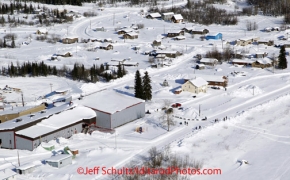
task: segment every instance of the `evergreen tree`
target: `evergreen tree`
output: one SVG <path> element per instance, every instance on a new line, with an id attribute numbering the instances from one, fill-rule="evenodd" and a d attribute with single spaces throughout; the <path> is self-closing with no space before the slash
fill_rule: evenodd
<path id="1" fill-rule="evenodd" d="M 125 74 L 126 76 L 126 71 L 123 65 L 122 70 L 123 77 Z"/>
<path id="2" fill-rule="evenodd" d="M 12 36 L 12 39 L 11 48 L 15 48 L 16 46 L 15 45 L 14 36 Z"/>
<path id="3" fill-rule="evenodd" d="M 278 67 L 278 68 L 282 69 L 286 69 L 287 67 L 287 61 L 286 57 L 285 46 L 281 46 L 280 51 L 279 57 L 277 58 L 279 58 Z"/>
<path id="4" fill-rule="evenodd" d="M 123 77 L 123 74 L 121 65 L 119 62 L 117 72 L 117 77 L 119 78 Z"/>
<path id="5" fill-rule="evenodd" d="M 6 39 L 4 37 L 3 47 L 6 48 L 7 47 L 6 43 Z"/>
<path id="6" fill-rule="evenodd" d="M 144 76 L 143 77 L 143 99 L 146 100 L 151 100 L 152 98 L 152 93 L 151 80 L 147 71 L 146 71 Z"/>
<path id="7" fill-rule="evenodd" d="M 137 70 L 135 74 L 135 83 L 134 87 L 135 91 L 135 96 L 136 98 L 140 98 L 143 99 L 143 89 L 142 80 L 139 70 Z"/>
<path id="8" fill-rule="evenodd" d="M 53 68 L 53 75 L 57 75 L 57 70 L 55 65 Z"/>

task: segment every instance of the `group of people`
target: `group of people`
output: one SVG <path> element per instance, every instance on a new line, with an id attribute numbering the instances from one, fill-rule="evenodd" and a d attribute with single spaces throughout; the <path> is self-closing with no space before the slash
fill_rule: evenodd
<path id="1" fill-rule="evenodd" d="M 223 121 L 226 121 L 227 120 L 227 116 L 223 118 Z M 219 120 L 217 119 L 215 119 L 214 122 L 219 122 Z"/>

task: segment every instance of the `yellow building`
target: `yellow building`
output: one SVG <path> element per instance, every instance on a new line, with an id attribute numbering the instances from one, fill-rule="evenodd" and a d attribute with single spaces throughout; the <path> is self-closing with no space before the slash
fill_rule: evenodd
<path id="1" fill-rule="evenodd" d="M 206 81 L 202 78 L 199 77 L 191 80 L 186 81 L 182 86 L 182 91 L 187 91 L 189 92 L 198 94 L 198 93 L 202 92 L 206 93 L 207 91 L 208 86 L 208 82 Z"/>

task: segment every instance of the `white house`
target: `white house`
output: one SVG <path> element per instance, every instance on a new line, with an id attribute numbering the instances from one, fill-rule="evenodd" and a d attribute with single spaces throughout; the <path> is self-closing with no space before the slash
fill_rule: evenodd
<path id="1" fill-rule="evenodd" d="M 189 92 L 198 94 L 198 93 L 202 92 L 206 93 L 207 92 L 208 82 L 203 79 L 204 78 L 199 77 L 191 80 L 185 81 L 187 82 L 182 85 L 182 91 L 187 91 Z"/>
<path id="2" fill-rule="evenodd" d="M 27 163 L 29 164 L 25 164 L 16 168 L 16 172 L 21 175 L 22 174 L 28 174 L 34 171 L 37 166 L 38 166 L 40 165 L 36 165 L 32 163 Z"/>
<path id="3" fill-rule="evenodd" d="M 217 64 L 218 60 L 214 58 L 202 58 L 200 61 L 201 64 L 215 66 L 213 65 Z"/>
<path id="4" fill-rule="evenodd" d="M 68 154 L 59 154 L 61 155 L 56 155 L 51 157 L 51 158 L 45 160 L 46 163 L 53 167 L 60 168 L 61 168 L 68 165 L 72 164 L 72 155 Z"/>

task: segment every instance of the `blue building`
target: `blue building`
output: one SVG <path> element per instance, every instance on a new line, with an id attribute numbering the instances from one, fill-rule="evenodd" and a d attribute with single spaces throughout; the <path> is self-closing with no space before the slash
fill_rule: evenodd
<path id="1" fill-rule="evenodd" d="M 219 40 L 217 39 L 222 39 L 222 34 L 221 33 L 217 33 L 215 34 L 210 34 L 206 35 L 205 39 L 207 40 L 212 39 Z"/>

